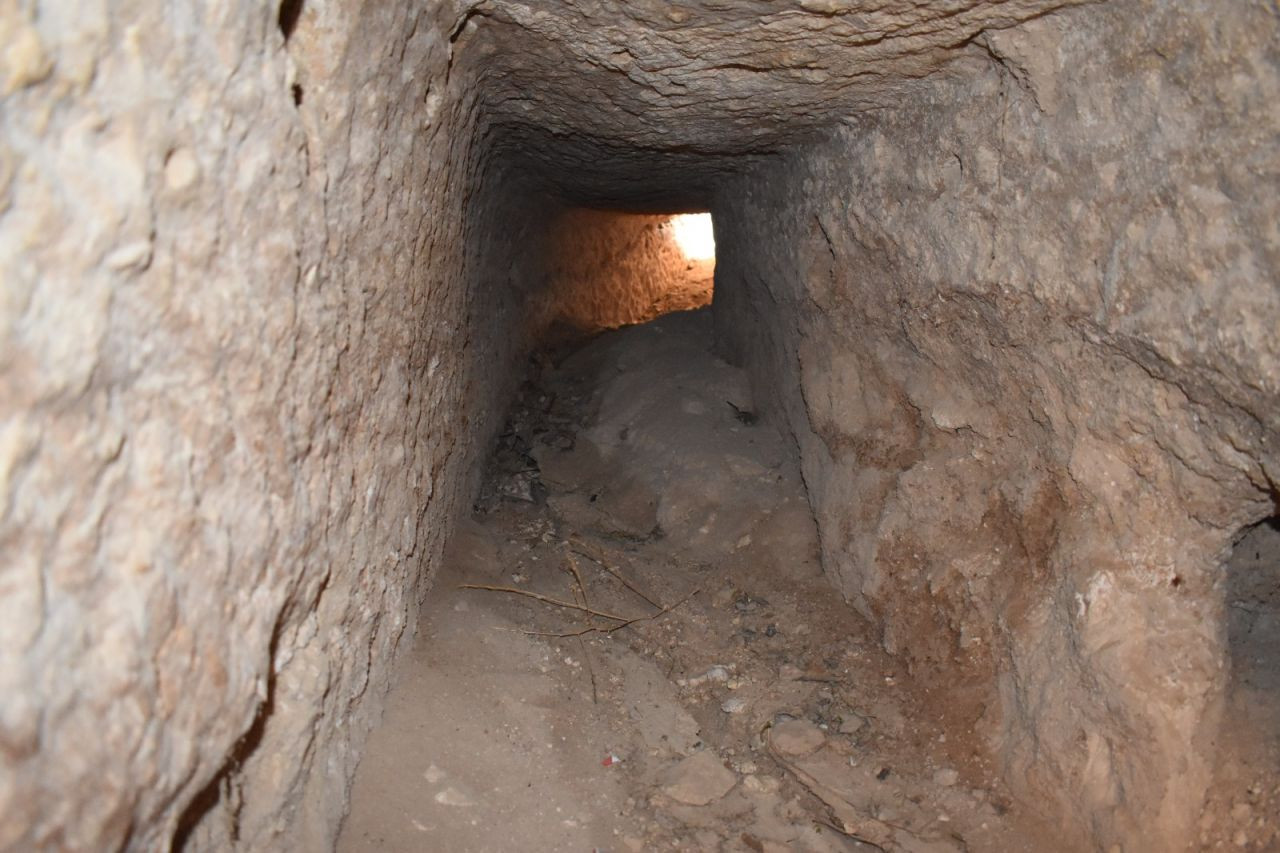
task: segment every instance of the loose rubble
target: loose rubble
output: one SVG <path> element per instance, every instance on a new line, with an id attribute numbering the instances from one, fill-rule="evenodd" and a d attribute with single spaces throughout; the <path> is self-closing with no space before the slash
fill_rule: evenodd
<path id="1" fill-rule="evenodd" d="M 744 375 L 708 354 L 709 318 L 697 312 L 598 337 L 585 347 L 538 361 L 502 434 L 472 521 L 459 536 L 423 616 L 426 642 L 406 679 L 420 690 L 392 693 L 387 721 L 370 744 L 339 850 L 395 849 L 385 823 L 413 814 L 403 843 L 440 849 L 782 850 L 830 853 L 871 849 L 1053 851 L 1056 837 L 1032 815 L 1017 810 L 977 739 L 947 738 L 933 725 L 919 685 L 885 656 L 871 627 L 841 601 L 820 573 L 816 535 L 799 472 L 782 437 L 764 420 L 744 421 L 736 411 L 755 411 Z M 429 767 L 451 767 L 464 754 L 470 776 L 447 779 L 475 805 L 448 808 L 434 801 L 444 777 Z M 635 621 L 628 623 L 546 603 L 534 594 Z M 463 584 L 509 587 L 517 593 L 457 588 Z M 421 766 L 410 779 L 399 769 L 416 760 Z"/>

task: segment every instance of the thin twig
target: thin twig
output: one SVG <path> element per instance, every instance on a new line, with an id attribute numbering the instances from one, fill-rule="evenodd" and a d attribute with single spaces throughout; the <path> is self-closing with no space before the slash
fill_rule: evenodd
<path id="1" fill-rule="evenodd" d="M 643 599 L 655 608 L 662 609 L 662 605 L 646 594 L 630 581 L 615 567 L 611 565 L 598 555 L 592 553 L 586 543 L 574 536 L 570 541 L 570 546 L 574 552 L 583 556 L 600 566 L 608 573 L 615 578 L 628 589 Z"/>
<path id="2" fill-rule="evenodd" d="M 543 637 L 555 639 L 565 639 L 585 636 L 594 633 L 609 634 L 618 628 L 622 628 L 632 623 L 626 622 L 613 628 L 591 627 L 585 628 L 577 631 L 567 632 L 544 632 L 524 630 L 519 631 L 522 635 L 536 637 Z"/>
<path id="3" fill-rule="evenodd" d="M 582 637 L 581 635 L 577 638 L 580 646 L 580 650 L 586 662 L 591 686 L 592 694 L 593 704 L 598 704 L 598 689 L 594 669 L 589 652 Z"/>
<path id="4" fill-rule="evenodd" d="M 581 595 L 581 604 L 585 607 L 589 607 L 586 594 L 586 588 L 577 565 L 571 553 L 564 553 L 564 562 L 574 579 L 577 589 Z"/>
<path id="5" fill-rule="evenodd" d="M 579 637 L 591 633 L 598 633 L 608 635 L 636 623 L 656 619 L 680 607 L 695 595 L 701 592 L 700 587 L 691 592 L 674 604 L 657 612 L 628 620 L 617 625 L 608 627 L 593 627 L 573 632 L 545 632 L 523 631 L 524 635 L 557 638 Z"/>
<path id="6" fill-rule="evenodd" d="M 511 587 L 474 584 L 463 584 L 458 586 L 459 589 L 468 589 L 500 592 L 528 597 L 563 608 L 584 612 L 628 624 L 638 620 L 593 609 L 546 596 L 533 592 Z"/>
<path id="7" fill-rule="evenodd" d="M 834 823 L 813 819 L 816 825 L 825 827 L 844 837 L 852 839 L 862 845 L 866 845 L 884 853 L 886 848 L 864 837 L 837 827 Z"/>
<path id="8" fill-rule="evenodd" d="M 585 585 L 578 568 L 571 554 L 565 553 L 565 562 L 574 579 L 576 585 L 575 598 L 580 598 L 581 605 L 585 608 L 589 608 L 589 601 Z M 591 657 L 581 634 L 577 638 L 581 653 L 586 663 L 592 691 L 593 704 L 598 704 L 598 689 Z M 589 630 L 595 628 L 592 617 L 588 612 L 585 616 Z"/>

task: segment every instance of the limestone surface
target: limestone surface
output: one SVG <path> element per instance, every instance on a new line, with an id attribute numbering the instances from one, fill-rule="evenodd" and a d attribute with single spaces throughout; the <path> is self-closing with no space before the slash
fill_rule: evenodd
<path id="1" fill-rule="evenodd" d="M 471 81 L 449 76 L 451 12 L 440 5 L 305 4 L 287 39 L 273 6 L 256 3 L 0 3 L 0 576 L 0 849 L 325 849 L 334 837 L 365 732 L 376 718 L 395 651 L 408 633 L 454 520 L 471 499 L 475 449 L 485 447 L 514 381 L 513 364 L 546 309 L 528 287 L 542 278 L 522 245 L 540 221 L 516 209 L 528 203 L 472 140 L 477 113 Z"/>
<path id="2" fill-rule="evenodd" d="M 1006 779 L 1081 848 L 1181 849 L 1205 795 L 1229 670 L 1223 563 L 1240 533 L 1280 507 L 1280 22 L 1274 4 L 1257 0 L 556 0 L 230 3 L 0 1 L 0 849 L 324 849 L 332 844 L 361 747 L 455 523 L 477 493 L 477 453 L 491 444 L 531 347 L 557 314 L 555 221 L 581 207 L 649 214 L 711 209 L 719 238 L 714 306 L 719 344 L 752 375 L 754 406 L 795 437 L 829 575 L 918 679 L 949 686 L 936 711 L 946 727 L 982 731 Z M 666 495 L 659 522 L 684 524 L 680 495 Z"/>
<path id="3" fill-rule="evenodd" d="M 1208 784 L 1227 674 L 1223 561 L 1243 528 L 1276 512 L 1280 435 L 1280 249 L 1276 229 L 1280 181 L 1280 118 L 1263 104 L 1279 90 L 1275 12 L 1250 4 L 1148 4 L 1094 6 L 1056 13 L 976 40 L 950 75 L 903 88 L 897 108 L 858 116 L 825 142 L 761 168 L 720 195 L 717 327 L 756 378 L 756 395 L 796 432 L 827 567 L 853 605 L 882 625 L 884 646 L 946 692 L 940 710 L 957 728 L 980 727 L 1017 788 L 1058 814 L 1079 848 L 1183 849 Z"/>

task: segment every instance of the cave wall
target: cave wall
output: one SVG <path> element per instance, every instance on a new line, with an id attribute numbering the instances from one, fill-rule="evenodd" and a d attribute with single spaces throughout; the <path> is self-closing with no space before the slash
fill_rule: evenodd
<path id="1" fill-rule="evenodd" d="M 711 302 L 715 260 L 688 261 L 674 238 L 669 216 L 636 214 L 584 209 L 569 209 L 555 218 L 548 242 L 550 297 L 557 302 L 559 318 L 580 329 L 592 331 L 646 322 L 662 314 L 705 306 Z"/>
<path id="2" fill-rule="evenodd" d="M 324 849 L 345 809 L 347 781 L 452 520 L 470 500 L 476 447 L 485 444 L 519 352 L 550 305 L 525 298 L 543 274 L 523 244 L 540 242 L 517 190 L 483 155 L 484 133 L 461 66 L 469 34 L 441 4 L 307 3 L 285 41 L 274 4 L 8 4 L 0 7 L 0 337 L 0 544 L 0 849 L 163 849 L 174 835 L 188 849 Z"/>
<path id="3" fill-rule="evenodd" d="M 0 848 L 161 848 L 175 832 L 186 848 L 314 849 L 327 847 L 345 805 L 347 780 L 452 522 L 470 497 L 476 465 L 529 342 L 551 317 L 547 186 L 563 189 L 566 203 L 690 209 L 713 199 L 720 248 L 716 313 L 722 335 L 797 439 L 831 577 L 922 680 L 947 687 L 940 715 L 983 732 L 1030 804 L 1062 818 L 1080 842 L 1175 850 L 1200 798 L 1224 674 L 1221 560 L 1241 527 L 1276 512 L 1277 380 L 1277 14 L 1268 2 L 1025 0 L 948 4 L 749 0 L 712 6 L 612 2 L 440 4 L 302 3 L 298 19 L 252 4 L 30 2 L 0 6 L 0 678 Z"/>
<path id="4" fill-rule="evenodd" d="M 1222 561 L 1240 527 L 1275 512 L 1280 464 L 1280 239 L 1277 15 L 1263 4 L 1145 2 L 1057 12 L 1011 29 L 984 32 L 950 72 L 906 88 L 897 109 L 855 117 L 822 143 L 758 169 L 717 195 L 717 330 L 728 351 L 752 368 L 758 393 L 794 431 L 820 530 L 826 570 L 933 694 L 948 725 L 978 728 L 988 739 L 1013 787 L 1034 808 L 1062 820 L 1071 845 L 1181 850 L 1203 799 L 1225 675 Z"/>

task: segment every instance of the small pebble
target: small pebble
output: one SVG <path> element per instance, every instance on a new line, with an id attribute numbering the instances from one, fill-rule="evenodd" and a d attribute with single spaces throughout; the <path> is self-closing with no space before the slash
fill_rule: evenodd
<path id="1" fill-rule="evenodd" d="M 770 735 L 770 742 L 775 749 L 786 755 L 802 756 L 813 752 L 825 743 L 825 734 L 817 727 L 805 720 L 791 719 L 774 725 Z"/>
<path id="2" fill-rule="evenodd" d="M 728 714 L 736 714 L 745 710 L 747 706 L 747 701 L 738 697 L 733 697 L 724 701 L 721 705 L 721 710 Z"/>
<path id="3" fill-rule="evenodd" d="M 724 666 L 720 665 L 716 665 L 711 667 L 703 673 L 697 676 L 677 682 L 687 686 L 697 686 L 708 682 L 715 683 L 723 683 L 729 681 L 729 670 Z"/>
<path id="4" fill-rule="evenodd" d="M 857 715 L 852 714 L 847 717 L 842 718 L 839 728 L 839 733 L 847 735 L 852 735 L 857 733 L 866 725 L 866 721 Z"/>
<path id="5" fill-rule="evenodd" d="M 444 805 L 458 807 L 467 807 L 474 806 L 475 802 L 456 789 L 451 787 L 443 790 L 435 795 L 434 800 L 438 803 Z"/>
<path id="6" fill-rule="evenodd" d="M 958 783 L 959 777 L 958 771 L 951 768 L 943 768 L 936 771 L 933 775 L 933 779 L 934 783 L 942 787 L 951 787 Z"/>
<path id="7" fill-rule="evenodd" d="M 735 774 L 724 766 L 716 755 L 708 751 L 700 751 L 683 760 L 665 773 L 662 782 L 661 791 L 675 801 L 688 805 L 701 806 L 722 798 L 738 782 Z"/>
<path id="8" fill-rule="evenodd" d="M 759 793 L 766 794 L 776 792 L 781 786 L 780 780 L 769 776 L 749 775 L 744 778 L 743 783 L 744 788 L 754 793 Z"/>

